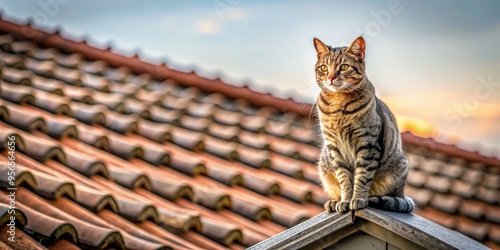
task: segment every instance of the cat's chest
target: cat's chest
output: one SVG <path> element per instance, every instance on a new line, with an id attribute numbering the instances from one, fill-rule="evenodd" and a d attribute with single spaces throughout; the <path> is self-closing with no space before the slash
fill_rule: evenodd
<path id="1" fill-rule="evenodd" d="M 321 122 L 321 128 L 324 140 L 325 140 L 325 145 L 329 145 L 333 146 L 336 150 L 335 151 L 339 153 L 343 159 L 345 163 L 350 165 L 354 165 L 356 158 L 356 154 L 357 144 L 355 140 L 351 135 L 355 130 L 359 129 L 359 128 L 347 125 L 340 126 L 327 126 L 329 125 Z"/>

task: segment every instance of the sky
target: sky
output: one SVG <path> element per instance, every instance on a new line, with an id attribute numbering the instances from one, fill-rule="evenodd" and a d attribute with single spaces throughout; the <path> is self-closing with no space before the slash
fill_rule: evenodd
<path id="1" fill-rule="evenodd" d="M 46 28 L 62 27 L 62 35 L 78 40 L 85 38 L 94 46 L 103 47 L 110 44 L 116 52 L 129 55 L 137 53 L 145 60 L 153 62 L 166 62 L 170 67 L 182 70 L 195 69 L 198 74 L 208 77 L 218 76 L 234 85 L 248 84 L 254 89 L 284 97 L 292 96 L 299 102 L 313 102 L 319 90 L 314 79 L 314 66 L 316 59 L 312 40 L 315 36 L 331 46 L 345 46 L 362 34 L 367 41 L 366 52 L 367 76 L 374 85 L 378 96 L 387 103 L 400 120 L 406 119 L 416 124 L 424 124 L 432 130 L 432 136 L 439 140 L 457 143 L 462 147 L 479 150 L 487 154 L 500 154 L 500 21 L 500 1 L 490 0 L 467 1 L 463 0 L 420 1 L 410 0 L 297 1 L 231 0 L 187 0 L 153 1 L 110 0 L 106 1 L 50 0 L 0 0 L 3 15 L 21 20 L 33 19 L 38 26 Z"/>

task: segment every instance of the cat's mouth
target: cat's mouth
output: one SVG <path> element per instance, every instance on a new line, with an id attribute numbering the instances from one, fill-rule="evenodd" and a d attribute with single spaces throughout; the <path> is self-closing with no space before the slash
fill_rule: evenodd
<path id="1" fill-rule="evenodd" d="M 345 84 L 345 83 L 341 81 L 333 81 L 335 82 L 327 83 L 322 83 L 321 86 L 322 89 L 327 91 L 336 92 L 344 92 L 345 89 L 346 91 Z"/>

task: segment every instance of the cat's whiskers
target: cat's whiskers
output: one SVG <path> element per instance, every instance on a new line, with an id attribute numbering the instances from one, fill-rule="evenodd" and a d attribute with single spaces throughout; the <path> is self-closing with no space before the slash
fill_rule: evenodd
<path id="1" fill-rule="evenodd" d="M 307 90 L 307 94 L 306 101 L 307 102 L 310 100 L 312 100 L 312 105 L 309 113 L 308 120 L 309 121 L 311 120 L 311 116 L 314 109 L 315 111 L 315 107 L 317 104 L 317 98 L 321 91 L 321 88 L 317 88 L 317 85 L 312 84 L 308 86 Z M 305 103 L 305 102 L 303 103 L 304 105 Z"/>

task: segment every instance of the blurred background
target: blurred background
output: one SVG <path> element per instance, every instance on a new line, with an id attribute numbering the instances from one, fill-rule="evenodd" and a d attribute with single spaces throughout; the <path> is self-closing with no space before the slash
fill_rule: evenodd
<path id="1" fill-rule="evenodd" d="M 315 53 L 311 38 L 316 37 L 333 46 L 345 46 L 361 34 L 367 41 L 367 75 L 376 88 L 378 96 L 385 101 L 396 114 L 401 130 L 410 130 L 419 135 L 433 137 L 437 140 L 452 143 L 467 149 L 478 150 L 487 155 L 500 155 L 500 11 L 500 2 L 492 0 L 470 1 L 461 0 L 425 1 L 398 0 L 366 1 L 254 1 L 247 0 L 135 1 L 20 0 L 14 1 L 1 0 L 0 5 L 6 17 L 26 22 L 30 17 L 40 28 L 53 29 L 61 26 L 63 36 L 77 40 L 85 39 L 94 46 L 101 47 L 111 45 L 115 51 L 126 55 L 139 54 L 145 61 L 158 62 L 163 61 L 173 68 L 187 71 L 195 69 L 198 74 L 207 77 L 219 77 L 234 85 L 248 84 L 253 89 L 283 97 L 293 97 L 299 102 L 313 103 L 319 90 L 314 79 Z"/>

